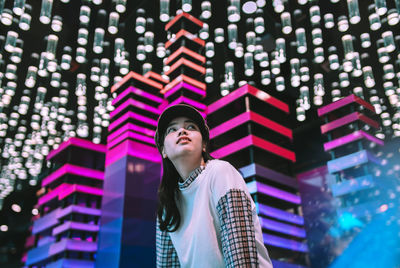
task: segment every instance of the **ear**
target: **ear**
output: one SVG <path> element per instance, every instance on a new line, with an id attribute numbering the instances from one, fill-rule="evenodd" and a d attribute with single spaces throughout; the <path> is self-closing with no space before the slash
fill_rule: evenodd
<path id="1" fill-rule="evenodd" d="M 162 156 L 164 159 L 167 158 L 167 154 L 165 152 L 164 147 L 162 147 Z"/>
<path id="2" fill-rule="evenodd" d="M 202 151 L 205 152 L 206 152 L 206 143 L 203 143 L 202 147 Z"/>

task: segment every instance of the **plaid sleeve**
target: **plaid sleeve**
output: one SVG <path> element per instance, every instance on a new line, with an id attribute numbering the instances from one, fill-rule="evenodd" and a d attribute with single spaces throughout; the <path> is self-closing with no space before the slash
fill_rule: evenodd
<path id="1" fill-rule="evenodd" d="M 172 243 L 172 241 L 170 237 L 166 231 L 161 231 L 159 227 L 159 222 L 157 218 L 156 229 L 156 266 L 159 267 L 166 267 L 171 268 L 180 267 L 180 265 L 178 257 L 175 249 Z"/>
<path id="2" fill-rule="evenodd" d="M 221 223 L 221 238 L 223 255 L 225 260 L 226 267 L 258 267 L 258 260 L 255 236 L 255 232 L 252 218 L 251 203 L 245 192 L 243 190 L 235 189 L 231 189 L 218 201 L 217 208 L 218 216 Z"/>

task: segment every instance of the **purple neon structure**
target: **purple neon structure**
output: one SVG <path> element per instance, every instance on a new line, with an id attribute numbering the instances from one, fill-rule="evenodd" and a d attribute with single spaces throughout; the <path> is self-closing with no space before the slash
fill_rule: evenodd
<path id="1" fill-rule="evenodd" d="M 330 152 L 333 159 L 327 162 L 327 169 L 330 174 L 335 174 L 337 181 L 330 185 L 333 196 L 338 200 L 344 199 L 346 202 L 338 202 L 337 213 L 339 217 L 344 213 L 350 213 L 355 217 L 363 218 L 369 213 L 370 216 L 379 212 L 376 210 L 383 201 L 374 195 L 369 195 L 368 192 L 380 188 L 384 180 L 378 184 L 379 179 L 374 176 L 376 168 L 382 166 L 383 162 L 373 151 L 374 147 L 377 148 L 384 145 L 383 141 L 373 136 L 373 129 L 379 128 L 379 123 L 375 120 L 376 114 L 373 106 L 361 98 L 354 95 L 350 95 L 335 102 L 327 105 L 318 109 L 318 115 L 325 118 L 325 124 L 321 126 L 321 133 L 327 135 L 328 140 L 324 145 L 324 150 Z M 354 132 L 343 131 L 343 128 L 353 124 Z M 368 132 L 364 130 L 363 126 L 367 126 Z M 372 143 L 378 146 L 368 146 Z"/>
<path id="2" fill-rule="evenodd" d="M 277 171 L 275 165 L 261 164 L 257 162 L 267 155 L 269 159 L 274 159 L 274 163 L 290 164 L 296 161 L 295 153 L 289 149 L 289 145 L 293 140 L 292 130 L 284 125 L 284 122 L 276 121 L 278 119 L 284 121 L 280 118 L 275 118 L 274 113 L 280 113 L 284 116 L 289 115 L 289 106 L 266 92 L 249 85 L 244 85 L 209 105 L 207 109 L 208 120 L 210 127 L 210 141 L 216 140 L 218 145 L 211 153 L 215 158 L 228 158 L 232 164 L 243 163 L 242 159 L 248 153 L 252 154 L 253 150 L 257 148 L 257 154 L 252 155 L 255 161 L 238 168 L 244 178 L 250 194 L 254 196 L 261 225 L 263 229 L 264 241 L 270 250 L 271 258 L 274 258 L 274 254 L 284 249 L 292 251 L 297 256 L 301 253 L 308 254 L 308 248 L 305 242 L 306 236 L 303 217 L 295 213 L 295 209 L 291 212 L 286 211 L 288 207 L 297 208 L 301 203 L 301 199 L 298 193 L 297 179 Z M 247 129 L 242 126 L 248 126 L 247 130 L 256 127 L 261 131 L 260 127 L 266 130 L 262 137 L 257 136 L 258 132 L 252 131 L 239 133 L 238 129 Z M 298 259 L 299 264 L 304 264 L 305 256 Z M 238 102 L 243 109 L 238 111 L 235 107 Z M 224 142 L 226 136 L 229 142 Z M 212 121 L 218 121 L 218 125 Z M 233 136 L 238 138 L 232 140 Z"/>
<path id="3" fill-rule="evenodd" d="M 97 250 L 97 244 L 95 240 L 99 229 L 98 220 L 101 214 L 98 204 L 103 194 L 102 186 L 104 178 L 104 166 L 106 146 L 75 138 L 71 138 L 49 154 L 48 159 L 56 166 L 61 165 L 42 180 L 42 186 L 46 191 L 39 198 L 37 206 L 40 210 L 41 217 L 33 223 L 32 234 L 37 237 L 35 247 L 28 251 L 26 265 L 31 266 L 39 266 L 54 267 L 61 265 L 75 264 L 84 267 L 94 267 L 94 255 Z M 64 253 L 72 251 L 79 253 L 72 259 Z M 55 255 L 63 254 L 64 258 L 60 259 Z M 74 217 L 79 214 L 84 217 Z"/>

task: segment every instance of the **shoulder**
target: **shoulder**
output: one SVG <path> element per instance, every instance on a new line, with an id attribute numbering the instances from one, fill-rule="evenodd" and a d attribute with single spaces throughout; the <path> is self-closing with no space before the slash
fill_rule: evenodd
<path id="1" fill-rule="evenodd" d="M 245 189 L 247 188 L 244 180 L 242 176 L 235 167 L 228 162 L 227 161 L 215 159 L 210 161 L 210 165 L 209 176 L 211 191 L 215 193 L 216 192 L 222 195 L 231 189 Z"/>
<path id="2" fill-rule="evenodd" d="M 235 167 L 228 162 L 223 160 L 215 159 L 212 160 L 211 159 L 209 164 L 208 164 L 210 167 L 210 171 L 215 172 L 220 172 L 233 171 L 237 171 Z"/>

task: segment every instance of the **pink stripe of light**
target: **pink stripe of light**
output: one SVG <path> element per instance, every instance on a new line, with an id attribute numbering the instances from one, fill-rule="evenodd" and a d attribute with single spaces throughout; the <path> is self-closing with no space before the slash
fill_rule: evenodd
<path id="1" fill-rule="evenodd" d="M 161 114 L 160 110 L 154 107 L 138 101 L 133 99 L 129 99 L 127 100 L 116 108 L 116 109 L 111 112 L 110 113 L 110 118 L 113 118 L 118 114 L 125 109 L 130 106 L 135 106 L 133 107 L 139 108 L 143 110 L 151 112 L 157 115 L 159 115 Z"/>
<path id="2" fill-rule="evenodd" d="M 74 184 L 66 188 L 59 194 L 58 199 L 61 200 L 73 193 L 77 192 L 89 194 L 93 195 L 102 196 L 103 194 L 103 190 L 98 188 L 88 186 L 84 185 Z"/>
<path id="3" fill-rule="evenodd" d="M 333 121 L 325 124 L 321 126 L 321 133 L 324 134 L 335 129 L 340 127 L 351 123 L 357 120 L 360 120 L 364 122 L 373 127 L 378 128 L 379 124 L 375 121 L 363 115 L 358 112 L 354 112 L 352 113 L 347 115 Z"/>
<path id="4" fill-rule="evenodd" d="M 375 109 L 374 108 L 371 104 L 353 94 L 336 101 L 318 109 L 318 115 L 319 117 L 333 111 L 341 108 L 345 106 L 354 102 L 359 104 L 363 106 L 371 111 L 375 113 Z"/>
<path id="5" fill-rule="evenodd" d="M 158 103 L 161 103 L 163 100 L 163 98 L 159 97 L 147 92 L 132 86 L 130 86 L 121 93 L 112 101 L 112 105 L 114 105 L 115 106 L 118 102 L 131 93 L 135 94 L 139 96 L 144 97 Z"/>
<path id="6" fill-rule="evenodd" d="M 155 133 L 155 131 L 144 127 L 138 126 L 134 124 L 130 123 L 128 123 L 126 124 L 120 128 L 119 128 L 114 132 L 110 134 L 107 138 L 107 142 L 111 142 L 111 141 L 119 136 L 123 133 L 127 131 L 133 131 L 138 132 L 145 135 L 149 136 L 154 137 Z"/>
<path id="7" fill-rule="evenodd" d="M 106 151 L 106 146 L 102 144 L 95 144 L 87 140 L 80 139 L 78 138 L 73 137 L 71 138 L 70 138 L 66 141 L 60 144 L 60 146 L 56 149 L 51 151 L 48 155 L 46 159 L 46 160 L 50 160 L 51 159 L 69 146 L 75 146 L 103 153 L 107 152 Z"/>
<path id="8" fill-rule="evenodd" d="M 181 88 L 189 90 L 203 97 L 207 96 L 206 95 L 206 91 L 184 82 L 180 82 L 180 83 L 176 85 L 176 86 L 169 90 L 164 94 L 165 98 L 167 98 L 173 94 L 177 91 L 181 89 Z"/>
<path id="9" fill-rule="evenodd" d="M 154 138 L 142 135 L 141 134 L 129 131 L 125 132 L 112 141 L 107 144 L 107 147 L 109 150 L 114 147 L 118 144 L 125 140 L 130 138 L 133 139 L 147 143 L 152 144 L 150 145 L 155 145 L 155 141 Z"/>
<path id="10" fill-rule="evenodd" d="M 335 148 L 339 147 L 362 138 L 365 138 L 370 141 L 382 146 L 385 145 L 383 141 L 361 130 L 359 130 L 347 135 L 328 142 L 324 143 L 324 150 L 327 151 L 331 150 Z"/>
<path id="11" fill-rule="evenodd" d="M 158 163 L 162 162 L 161 161 L 161 157 L 158 151 L 154 146 L 150 146 L 130 140 L 126 140 L 107 152 L 105 165 L 106 167 L 112 164 L 120 159 L 125 156 L 128 155 L 136 157 Z"/>
<path id="12" fill-rule="evenodd" d="M 123 115 L 115 121 L 110 124 L 108 128 L 109 133 L 110 132 L 119 125 L 126 121 L 130 118 L 143 122 L 150 125 L 157 126 L 157 121 L 142 115 L 135 113 L 131 111 L 129 111 Z"/>
<path id="13" fill-rule="evenodd" d="M 292 139 L 292 131 L 289 129 L 279 124 L 252 111 L 248 111 L 241 114 L 229 120 L 210 130 L 210 138 L 214 138 L 250 120 L 272 130 L 289 138 Z"/>
<path id="14" fill-rule="evenodd" d="M 250 94 L 263 101 L 285 112 L 285 113 L 289 113 L 289 108 L 287 104 L 273 97 L 267 93 L 247 84 L 235 90 L 229 94 L 208 106 L 207 114 L 210 114 L 218 110 L 246 94 Z"/>
<path id="15" fill-rule="evenodd" d="M 291 151 L 272 143 L 252 135 L 249 135 L 245 137 L 227 145 L 213 152 L 212 153 L 213 157 L 218 158 L 222 158 L 226 156 L 234 153 L 245 148 L 253 145 L 262 149 L 268 151 L 281 157 L 295 162 L 296 160 L 294 152 Z"/>
<path id="16" fill-rule="evenodd" d="M 185 103 L 190 105 L 200 110 L 204 110 L 203 111 L 208 107 L 202 103 L 195 101 L 184 96 L 181 96 L 169 104 L 169 106 L 176 105 L 176 104 Z"/>
<path id="17" fill-rule="evenodd" d="M 102 180 L 104 179 L 104 172 L 84 167 L 82 167 L 70 164 L 66 164 L 60 168 L 42 180 L 42 187 L 46 186 L 57 179 L 67 174 L 70 174 L 85 177 Z"/>

